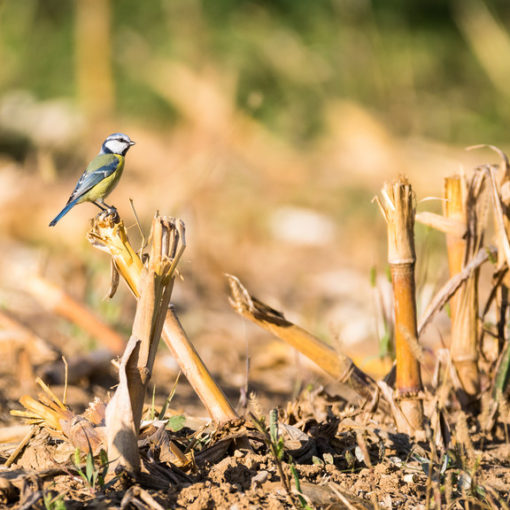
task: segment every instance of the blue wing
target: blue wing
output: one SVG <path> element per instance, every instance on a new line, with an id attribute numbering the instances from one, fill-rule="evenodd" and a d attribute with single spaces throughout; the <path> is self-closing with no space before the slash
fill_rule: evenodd
<path id="1" fill-rule="evenodd" d="M 105 155 L 107 158 L 99 156 L 95 158 L 87 168 L 78 181 L 74 190 L 69 198 L 67 204 L 78 200 L 100 182 L 114 173 L 117 169 L 120 163 L 120 159 L 116 157 L 112 159 L 111 155 Z M 96 161 L 100 158 L 109 160 L 109 163 L 101 164 L 102 160 Z M 98 162 L 101 166 L 97 166 Z"/>

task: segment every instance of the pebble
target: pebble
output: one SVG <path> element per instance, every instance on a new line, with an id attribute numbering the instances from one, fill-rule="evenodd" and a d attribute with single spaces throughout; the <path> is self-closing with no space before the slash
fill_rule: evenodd
<path id="1" fill-rule="evenodd" d="M 264 470 L 259 472 L 252 478 L 251 482 L 252 484 L 252 488 L 255 488 L 260 486 L 269 479 L 269 472 Z"/>

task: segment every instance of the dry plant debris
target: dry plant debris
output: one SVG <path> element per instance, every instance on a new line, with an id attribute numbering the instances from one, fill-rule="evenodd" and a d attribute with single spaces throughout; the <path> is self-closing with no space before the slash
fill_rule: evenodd
<path id="1" fill-rule="evenodd" d="M 357 367 L 352 360 L 249 294 L 238 278 L 228 275 L 234 310 L 303 353 L 336 381 L 349 385 L 361 398 L 350 402 L 319 385 L 308 385 L 281 409 L 263 410 L 256 394 L 249 394 L 246 417 L 239 417 L 199 357 L 170 303 L 179 261 L 185 249 L 184 226 L 179 220 L 154 216 L 147 255 L 141 256 L 132 247 L 122 220 L 113 214 L 99 214 L 88 236 L 93 245 L 111 255 L 116 274 L 121 275 L 137 300 L 132 330 L 117 367 L 119 379 L 112 396 L 94 398 L 83 413 L 75 412 L 66 401 L 73 385 L 64 387 L 64 397 L 40 379 L 34 379 L 42 390 L 37 399 L 25 394 L 20 400 L 24 409 L 12 413 L 28 422 L 20 431 L 22 441 L 1 444 L 0 505 L 15 508 L 186 508 L 351 509 L 392 508 L 509 508 L 510 502 L 509 344 L 507 335 L 509 254 L 507 190 L 508 160 L 502 154 L 502 164 L 479 167 L 471 176 L 456 176 L 447 181 L 445 216 L 421 213 L 418 219 L 447 233 L 451 273 L 449 281 L 436 293 L 421 319 L 417 319 L 414 270 L 417 261 L 414 243 L 415 196 L 405 178 L 385 186 L 379 200 L 388 227 L 388 260 L 393 281 L 397 357 L 395 390 L 388 381 L 376 381 Z M 161 336 L 208 412 L 209 420 L 200 420 L 169 407 L 170 396 L 162 406 L 146 402 Z M 431 328 L 435 315 L 449 303 L 453 332 L 441 348 L 429 353 L 419 342 L 425 326 Z M 23 338 L 22 351 L 38 345 L 50 363 L 56 359 L 55 352 L 23 326 L 3 320 Z M 423 377 L 426 356 L 432 356 L 437 364 L 432 377 Z M 493 213 L 496 239 L 490 239 L 487 218 Z M 489 286 L 482 282 L 481 266 L 494 276 Z M 112 296 L 119 281 L 113 277 Z"/>

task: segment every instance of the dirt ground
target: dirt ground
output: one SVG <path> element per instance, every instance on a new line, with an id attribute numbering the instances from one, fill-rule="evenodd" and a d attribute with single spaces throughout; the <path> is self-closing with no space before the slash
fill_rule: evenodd
<path id="1" fill-rule="evenodd" d="M 123 474 L 106 477 L 104 487 L 98 482 L 94 487 L 80 475 L 74 457 L 74 449 L 64 437 L 50 428 L 36 425 L 26 447 L 21 450 L 14 463 L 0 471 L 0 501 L 4 508 L 125 508 L 254 509 L 309 508 L 340 509 L 402 508 L 406 509 L 439 508 L 436 503 L 440 497 L 444 508 L 507 508 L 510 491 L 510 448 L 507 410 L 501 409 L 505 424 L 498 415 L 493 418 L 490 430 L 483 430 L 482 421 L 490 421 L 485 412 L 476 420 L 455 409 L 443 415 L 444 423 L 440 433 L 431 431 L 419 440 L 397 433 L 390 417 L 380 411 L 368 412 L 350 404 L 340 396 L 332 384 L 326 390 L 315 375 L 316 382 L 307 386 L 292 400 L 279 400 L 278 435 L 283 441 L 285 452 L 280 462 L 271 452 L 269 442 L 252 417 L 265 417 L 265 424 L 269 425 L 268 405 L 282 389 L 275 388 L 274 394 L 260 399 L 253 392 L 241 410 L 246 418 L 219 426 L 186 411 L 180 430 L 174 431 L 162 421 L 146 425 L 139 442 L 143 461 L 142 472 L 137 480 Z M 99 386 L 91 377 L 87 389 L 68 387 L 68 402 L 72 410 L 80 410 L 97 395 Z M 15 376 L 2 376 L 3 417 L 12 425 L 5 411 L 15 407 Z M 179 468 L 170 446 L 172 442 L 192 457 L 190 464 Z M 283 363 L 278 376 L 292 382 L 292 366 Z M 2 444 L 2 464 L 11 456 L 15 442 Z M 436 401 L 426 395 L 425 400 L 428 417 L 432 417 Z M 96 459 L 94 471 L 102 472 L 100 461 Z M 156 395 L 156 410 L 165 395 Z M 266 386 L 271 388 L 271 378 L 266 371 Z M 64 387 L 54 386 L 55 392 L 60 395 Z M 177 415 L 180 411 L 171 407 L 170 414 Z M 186 383 L 181 381 L 177 388 L 186 388 Z M 285 474 L 283 483 L 278 463 Z M 299 491 L 294 476 L 299 480 Z"/>

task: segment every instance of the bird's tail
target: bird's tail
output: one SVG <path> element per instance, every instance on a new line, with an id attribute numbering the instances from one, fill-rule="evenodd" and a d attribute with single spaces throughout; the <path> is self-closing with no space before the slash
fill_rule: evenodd
<path id="1" fill-rule="evenodd" d="M 50 227 L 55 226 L 58 221 L 66 214 L 70 211 L 73 206 L 76 205 L 77 201 L 76 200 L 67 204 L 63 209 L 49 224 Z"/>

